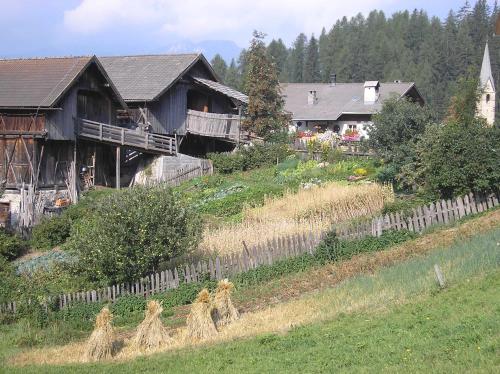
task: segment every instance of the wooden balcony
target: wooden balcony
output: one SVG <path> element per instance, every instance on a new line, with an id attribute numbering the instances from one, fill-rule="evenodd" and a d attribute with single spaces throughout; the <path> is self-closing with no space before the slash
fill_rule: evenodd
<path id="1" fill-rule="evenodd" d="M 178 151 L 175 137 L 156 134 L 139 132 L 134 130 L 93 121 L 77 118 L 75 118 L 78 137 L 116 145 L 120 145 L 139 150 L 142 152 L 163 154 L 168 155 L 175 155 Z"/>
<path id="2" fill-rule="evenodd" d="M 188 110 L 187 113 L 185 127 L 187 133 L 210 137 L 222 138 L 237 142 L 240 140 L 240 125 L 241 121 L 238 115 L 225 114 L 209 113 L 192 110 Z"/>

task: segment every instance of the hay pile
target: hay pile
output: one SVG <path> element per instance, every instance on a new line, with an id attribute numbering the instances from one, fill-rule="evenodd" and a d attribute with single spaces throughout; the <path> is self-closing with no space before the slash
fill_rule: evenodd
<path id="1" fill-rule="evenodd" d="M 234 306 L 231 300 L 230 295 L 234 285 L 226 279 L 219 281 L 215 295 L 213 305 L 212 317 L 217 327 L 226 325 L 239 318 L 239 314 L 237 310 Z"/>
<path id="2" fill-rule="evenodd" d="M 104 307 L 96 317 L 95 327 L 87 343 L 84 354 L 83 359 L 84 362 L 98 361 L 111 358 L 113 354 L 113 350 L 114 332 L 111 323 L 113 316 L 107 307 Z"/>
<path id="3" fill-rule="evenodd" d="M 213 337 L 217 335 L 217 330 L 211 316 L 212 307 L 210 295 L 207 289 L 201 290 L 191 308 L 190 314 L 188 316 L 186 322 L 187 325 L 186 338 L 194 342 Z"/>
<path id="4" fill-rule="evenodd" d="M 142 350 L 148 351 L 158 349 L 172 343 L 172 339 L 168 333 L 160 318 L 163 309 L 160 303 L 155 300 L 150 300 L 147 304 L 144 321 L 138 326 L 136 334 L 133 341 L 136 347 Z"/>

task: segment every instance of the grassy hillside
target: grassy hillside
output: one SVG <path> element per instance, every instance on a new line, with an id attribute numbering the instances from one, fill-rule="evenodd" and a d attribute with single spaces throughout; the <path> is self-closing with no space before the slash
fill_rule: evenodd
<path id="1" fill-rule="evenodd" d="M 242 319 L 222 332 L 217 341 L 233 341 L 217 346 L 175 351 L 129 362 L 86 366 L 65 366 L 61 371 L 70 369 L 83 372 L 91 370 L 135 372 L 145 370 L 174 370 L 178 372 L 212 372 L 216 370 L 224 372 L 244 371 L 249 372 L 288 371 L 327 372 L 342 369 L 355 372 L 366 370 L 381 371 L 386 368 L 396 371 L 427 371 L 435 365 L 441 371 L 455 371 L 459 368 L 487 369 L 497 365 L 494 346 L 498 343 L 499 317 L 500 304 L 494 295 L 500 281 L 498 273 L 500 229 L 495 230 L 429 253 L 425 256 L 412 257 L 425 251 L 408 252 L 409 243 L 393 250 L 386 252 L 393 260 L 407 253 L 409 260 L 378 270 L 374 266 L 385 253 L 365 255 L 366 261 L 354 258 L 346 266 L 353 270 L 356 262 L 363 264 L 359 271 L 364 274 L 370 266 L 376 273 L 348 278 L 336 287 L 329 288 L 280 303 L 270 308 L 257 309 L 244 314 Z M 35 351 L 17 357 L 16 362 L 22 363 L 59 356 L 63 361 L 76 353 L 78 345 Z M 438 291 L 431 266 L 436 263 L 441 264 L 449 284 L 449 289 Z M 328 267 L 325 271 L 335 274 L 342 271 L 342 267 Z M 415 242 L 414 246 L 425 245 L 427 238 Z M 455 230 L 455 234 L 462 238 L 466 231 Z M 245 342 L 238 338 L 257 336 Z M 320 282 L 329 282 L 326 275 Z M 475 222 L 468 222 L 470 230 Z"/>
<path id="2" fill-rule="evenodd" d="M 500 272 L 488 276 L 466 280 L 448 290 L 407 305 L 396 307 L 387 313 L 377 314 L 362 312 L 341 315 L 336 320 L 295 328 L 285 334 L 268 334 L 246 341 L 240 341 L 207 348 L 153 356 L 119 364 L 107 364 L 86 366 L 22 368 L 11 371 L 21 373 L 109 372 L 132 373 L 141 372 L 212 373 L 216 372 L 227 373 L 244 372 L 249 373 L 338 372 L 496 372 L 500 367 L 500 337 L 497 333 L 500 329 L 500 302 L 497 296 L 500 285 Z"/>

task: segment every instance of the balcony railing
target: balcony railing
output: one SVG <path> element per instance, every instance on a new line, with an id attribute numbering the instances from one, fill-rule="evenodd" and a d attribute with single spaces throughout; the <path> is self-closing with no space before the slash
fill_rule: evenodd
<path id="1" fill-rule="evenodd" d="M 147 133 L 143 133 L 121 127 L 106 124 L 79 118 L 76 120 L 79 137 L 96 140 L 107 143 L 126 146 L 151 153 L 157 153 L 175 155 L 177 151 L 176 146 L 176 139 L 171 136 Z"/>
<path id="2" fill-rule="evenodd" d="M 186 118 L 186 132 L 203 136 L 222 138 L 229 139 L 233 141 L 238 141 L 240 138 L 240 117 L 237 115 L 225 114 L 209 113 L 192 110 L 188 110 Z"/>

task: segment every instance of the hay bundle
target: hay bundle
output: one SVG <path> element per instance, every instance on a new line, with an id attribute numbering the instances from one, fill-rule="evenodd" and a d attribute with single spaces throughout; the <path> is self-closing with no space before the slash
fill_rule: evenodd
<path id="1" fill-rule="evenodd" d="M 211 311 L 212 309 L 210 295 L 207 289 L 201 290 L 191 308 L 191 310 L 186 322 L 187 326 L 187 338 L 193 341 L 197 341 L 209 338 L 214 336 L 217 334 L 217 330 L 211 316 Z"/>
<path id="2" fill-rule="evenodd" d="M 239 314 L 237 310 L 234 306 L 231 300 L 230 295 L 234 285 L 226 279 L 219 281 L 214 300 L 214 307 L 212 313 L 212 317 L 217 327 L 221 326 L 226 325 L 239 318 Z"/>
<path id="3" fill-rule="evenodd" d="M 86 361 L 96 361 L 111 358 L 113 353 L 113 345 L 114 335 L 113 328 L 111 324 L 111 321 L 113 317 L 108 307 L 104 307 L 99 313 L 96 318 L 95 327 L 87 343 L 83 359 Z"/>
<path id="4" fill-rule="evenodd" d="M 160 318 L 163 309 L 160 303 L 155 300 L 151 300 L 147 303 L 147 307 L 145 313 L 145 317 L 143 321 L 138 327 L 137 332 L 134 338 L 134 344 L 141 350 L 154 350 L 170 344 L 172 340 L 167 331 Z"/>

